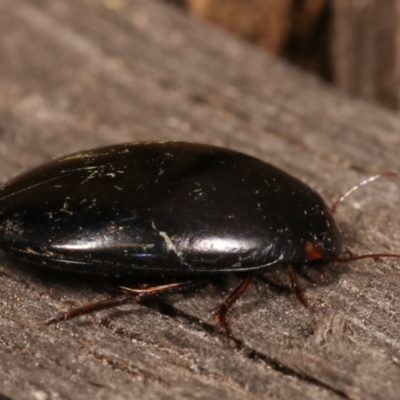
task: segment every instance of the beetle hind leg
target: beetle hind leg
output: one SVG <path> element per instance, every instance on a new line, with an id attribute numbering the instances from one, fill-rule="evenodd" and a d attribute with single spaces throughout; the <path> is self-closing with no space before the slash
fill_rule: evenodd
<path id="1" fill-rule="evenodd" d="M 181 283 L 175 283 L 150 287 L 141 289 L 137 289 L 121 287 L 124 293 L 120 295 L 112 297 L 109 296 L 102 300 L 91 302 L 79 307 L 74 308 L 66 312 L 61 313 L 43 323 L 46 325 L 51 325 L 83 315 L 90 314 L 97 311 L 115 307 L 135 301 L 140 301 L 154 297 L 162 293 L 171 291 L 182 288 L 184 286 L 192 282 L 183 282 Z"/>
<path id="2" fill-rule="evenodd" d="M 222 304 L 215 309 L 213 315 L 219 327 L 225 332 L 228 337 L 231 337 L 231 331 L 227 319 L 227 314 L 229 310 L 234 304 L 243 294 L 251 284 L 253 280 L 253 276 L 246 276 L 236 288 Z"/>

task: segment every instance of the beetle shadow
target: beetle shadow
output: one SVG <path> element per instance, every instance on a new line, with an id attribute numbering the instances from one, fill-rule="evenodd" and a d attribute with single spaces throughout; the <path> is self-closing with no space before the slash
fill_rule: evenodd
<path id="1" fill-rule="evenodd" d="M 83 274 L 54 268 L 50 268 L 42 265 L 28 263 L 11 256 L 0 254 L 0 263 L 4 268 L 2 273 L 12 279 L 17 281 L 26 286 L 36 286 L 38 291 L 72 291 L 79 292 L 87 291 L 96 292 L 105 292 L 112 291 L 112 286 L 108 282 L 107 277 Z"/>
<path id="2" fill-rule="evenodd" d="M 80 298 L 77 302 L 82 303 L 82 296 L 91 301 L 96 301 L 108 296 L 116 296 L 122 294 L 121 286 L 133 288 L 146 288 L 156 285 L 188 281 L 188 278 L 170 277 L 161 277 L 155 278 L 144 274 L 132 276 L 110 277 L 98 275 L 82 274 L 29 263 L 10 256 L 1 254 L 0 263 L 3 267 L 0 273 L 18 282 L 25 287 L 33 287 L 40 293 L 51 293 L 55 298 L 67 295 L 70 299 L 75 295 Z M 209 285 L 215 288 L 216 292 L 228 291 L 228 287 L 231 281 L 227 276 L 215 276 L 211 277 L 203 277 L 194 280 L 193 285 L 188 285 L 168 293 L 161 293 L 145 300 L 140 300 L 139 303 L 168 316 L 175 317 L 177 312 L 171 304 L 177 294 L 187 297 L 191 297 Z M 116 307 L 113 318 L 133 312 L 129 309 L 125 310 Z M 77 304 L 66 304 L 66 308 L 79 306 Z M 81 323 L 87 323 L 83 319 Z"/>

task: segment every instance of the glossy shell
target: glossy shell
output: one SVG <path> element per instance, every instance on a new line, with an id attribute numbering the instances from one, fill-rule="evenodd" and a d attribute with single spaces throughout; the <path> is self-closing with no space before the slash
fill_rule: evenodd
<path id="1" fill-rule="evenodd" d="M 341 246 L 340 235 L 329 209 L 319 195 L 305 184 L 270 164 L 241 153 L 218 147 L 180 142 L 151 142 L 123 144 L 84 151 L 54 160 L 18 177 L 3 186 L 0 192 L 0 245 L 3 250 L 27 261 L 74 271 L 107 275 L 131 274 L 141 271 L 157 274 L 172 273 L 186 276 L 260 269 L 279 262 L 302 263 L 308 260 L 307 245 L 311 243 L 321 249 L 321 260 L 328 261 L 338 254 Z"/>

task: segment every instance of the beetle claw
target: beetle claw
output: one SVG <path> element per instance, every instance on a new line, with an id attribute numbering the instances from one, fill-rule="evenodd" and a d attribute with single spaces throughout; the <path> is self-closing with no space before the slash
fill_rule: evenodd
<path id="1" fill-rule="evenodd" d="M 65 313 L 64 313 L 60 315 L 56 315 L 56 316 L 41 323 L 41 325 L 49 326 L 50 325 L 55 325 L 63 320 L 64 320 Z"/>
<path id="2" fill-rule="evenodd" d="M 222 331 L 225 333 L 228 339 L 232 337 L 231 330 L 228 323 L 227 318 L 227 313 L 229 309 L 227 305 L 227 304 L 224 303 L 222 304 L 216 308 L 212 315 L 216 323 L 220 329 Z"/>

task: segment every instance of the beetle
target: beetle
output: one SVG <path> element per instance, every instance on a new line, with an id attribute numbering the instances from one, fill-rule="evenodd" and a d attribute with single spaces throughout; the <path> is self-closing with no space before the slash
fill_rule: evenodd
<path id="1" fill-rule="evenodd" d="M 216 310 L 216 319 L 221 328 L 230 334 L 226 316 L 229 309 L 251 284 L 254 274 L 277 264 L 287 264 L 292 285 L 298 300 L 307 306 L 293 269 L 296 265 L 314 262 L 347 261 L 339 258 L 342 247 L 341 236 L 331 211 L 319 194 L 304 183 L 270 164 L 240 152 L 208 145 L 169 141 L 163 142 L 140 142 L 114 145 L 75 153 L 53 160 L 17 177 L 0 188 L 0 248 L 14 256 L 28 262 L 80 273 L 110 276 L 144 275 L 150 277 L 171 278 L 170 283 L 139 289 L 123 288 L 123 294 L 79 307 L 48 320 L 47 325 L 97 310 L 111 307 L 179 288 L 204 277 L 237 272 L 244 275 L 240 284 Z M 183 280 L 176 283 L 176 276 Z"/>

